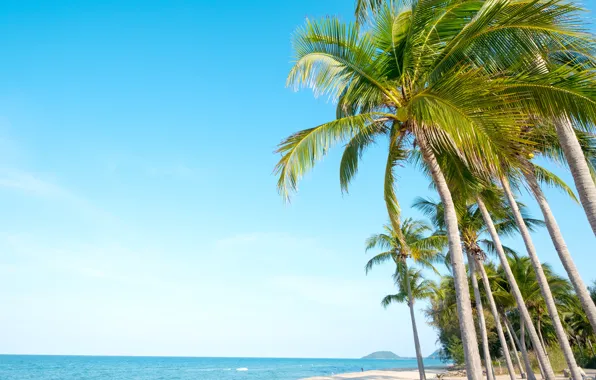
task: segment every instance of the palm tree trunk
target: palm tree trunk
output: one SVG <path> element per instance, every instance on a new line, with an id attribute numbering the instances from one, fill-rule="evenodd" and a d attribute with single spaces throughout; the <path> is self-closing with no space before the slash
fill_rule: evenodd
<path id="1" fill-rule="evenodd" d="M 545 354 L 544 350 L 540 349 L 539 338 L 533 325 L 532 320 L 514 276 L 505 253 L 491 217 L 483 201 L 477 196 L 477 203 L 494 244 L 507 280 L 511 288 L 512 295 L 514 296 L 520 315 L 520 319 L 525 322 L 528 327 L 531 340 L 537 348 L 535 354 L 545 370 L 545 378 L 548 380 L 554 380 L 555 376 L 552 367 Z"/>
<path id="2" fill-rule="evenodd" d="M 535 272 L 537 281 L 546 304 L 547 310 L 552 322 L 558 339 L 573 379 L 581 380 L 582 377 L 576 362 L 567 336 L 563 327 L 547 280 L 542 268 L 542 265 L 539 260 L 529 232 L 510 187 L 507 178 L 501 176 L 501 182 L 509 204 L 511 208 L 518 228 L 522 237 Z"/>
<path id="3" fill-rule="evenodd" d="M 493 296 L 492 291 L 489 280 L 483 265 L 478 258 L 475 258 L 474 263 L 480 272 L 483 283 L 493 318 L 494 318 L 498 336 L 502 347 L 508 370 L 511 380 L 515 380 L 515 369 L 514 369 L 509 350 L 502 327 L 499 315 L 495 301 Z"/>
<path id="4" fill-rule="evenodd" d="M 476 276 L 475 261 L 471 254 L 467 252 L 469 267 L 471 281 L 475 299 L 479 327 L 481 335 L 483 350 L 486 372 L 488 380 L 494 380 L 494 374 L 490 354 L 486 324 L 484 314 L 478 283 Z"/>
<path id="5" fill-rule="evenodd" d="M 524 370 L 520 360 L 518 351 L 517 347 L 519 346 L 519 341 L 517 341 L 517 336 L 516 339 L 513 338 L 512 333 L 509 327 L 508 321 L 506 321 L 505 326 L 511 346 L 511 347 L 515 354 L 516 362 L 517 365 L 522 379 L 526 378 L 526 373 L 525 375 Z M 533 373 L 532 376 L 533 378 Z"/>
<path id="6" fill-rule="evenodd" d="M 592 353 L 592 356 L 595 357 L 596 357 L 596 353 L 594 349 L 593 345 L 590 338 L 587 338 L 587 341 Z"/>
<path id="7" fill-rule="evenodd" d="M 522 319 L 521 321 L 520 319 L 520 331 L 521 343 L 520 347 L 522 348 L 522 356 L 523 356 L 526 363 L 527 370 L 533 375 L 533 369 L 532 369 L 525 338 L 526 336 L 525 328 L 525 324 Z M 541 373 L 543 378 L 545 378 L 544 371 L 544 370 L 540 361 L 541 360 L 538 360 L 538 364 L 540 372 Z"/>
<path id="8" fill-rule="evenodd" d="M 408 269 L 406 260 L 404 260 L 405 274 L 405 279 L 408 297 L 408 305 L 410 310 L 410 314 L 411 320 L 414 339 L 416 354 L 417 362 L 420 378 L 420 380 L 426 380 L 425 370 L 424 367 L 421 350 L 417 328 L 415 319 L 414 306 L 414 301 L 412 296 L 410 278 L 408 273 Z"/>
<path id="9" fill-rule="evenodd" d="M 540 341 L 543 349 L 545 350 L 547 357 L 549 356 L 548 353 L 547 348 L 544 341 L 541 329 L 541 325 L 540 320 L 539 318 L 537 321 L 537 331 L 539 335 Z"/>
<path id="10" fill-rule="evenodd" d="M 453 272 L 459 322 L 466 365 L 466 371 L 468 379 L 479 380 L 483 377 L 478 345 L 473 321 L 469 290 L 460 237 L 459 233 L 457 215 L 451 194 L 444 176 L 439 166 L 435 156 L 424 135 L 421 131 L 417 131 L 416 136 L 424 161 L 430 170 L 433 180 L 444 206 L 445 220 Z"/>
<path id="11" fill-rule="evenodd" d="M 592 300 L 587 287 L 583 281 L 579 273 L 569 252 L 561 232 L 548 203 L 537 181 L 533 171 L 533 166 L 528 171 L 524 173 L 526 180 L 540 207 L 548 230 L 560 259 L 574 288 L 576 293 L 592 327 L 593 331 L 596 331 L 596 306 Z"/>
<path id="12" fill-rule="evenodd" d="M 556 131 L 563 151 L 572 174 L 583 207 L 594 234 L 596 235 L 596 187 L 577 137 L 567 116 L 562 116 L 555 124 Z"/>
<path id="13" fill-rule="evenodd" d="M 522 337 L 522 342 L 525 348 L 526 345 L 525 340 L 526 333 L 525 332 L 525 328 L 526 324 L 522 321 L 520 321 L 520 334 Z M 538 365 L 540 373 L 541 373 L 543 378 L 545 377 L 544 372 L 545 374 L 545 370 L 540 361 L 537 361 Z M 543 346 L 539 343 L 540 350 L 544 350 Z M 532 347 L 534 348 L 534 352 L 536 352 L 536 348 Z M 532 328 L 534 328 L 532 324 Z"/>

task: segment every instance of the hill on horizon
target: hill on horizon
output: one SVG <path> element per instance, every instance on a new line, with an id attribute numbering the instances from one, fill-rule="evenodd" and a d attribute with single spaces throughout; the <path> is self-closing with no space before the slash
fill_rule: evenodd
<path id="1" fill-rule="evenodd" d="M 437 349 L 432 353 L 425 358 L 432 359 L 440 359 L 440 349 Z"/>
<path id="2" fill-rule="evenodd" d="M 363 357 L 361 358 L 364 359 L 401 359 L 403 358 L 390 351 L 377 351 Z"/>

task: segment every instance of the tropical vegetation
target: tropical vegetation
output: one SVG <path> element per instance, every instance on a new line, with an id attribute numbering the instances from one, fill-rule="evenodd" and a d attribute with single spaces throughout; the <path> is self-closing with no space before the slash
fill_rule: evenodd
<path id="1" fill-rule="evenodd" d="M 356 22 L 346 23 L 334 17 L 307 21 L 293 36 L 295 60 L 286 83 L 293 88 L 311 87 L 315 94 L 329 96 L 337 105 L 335 120 L 297 132 L 282 141 L 275 152 L 282 155 L 275 169 L 280 193 L 288 199 L 302 177 L 335 145 L 345 144 L 339 170 L 341 189 L 347 193 L 365 151 L 375 143 L 384 143 L 387 152 L 384 176 L 380 181 L 389 221 L 383 233 L 370 237 L 365 248 L 382 250 L 367 263 L 366 270 L 387 260 L 395 265 L 394 279 L 399 293 L 383 298 L 383 305 L 403 301 L 409 306 L 421 380 L 425 378 L 414 315 L 414 300 L 428 298 L 428 321 L 438 330 L 443 356 L 464 365 L 469 379 L 483 379 L 482 355 L 487 378 L 493 378 L 492 360 L 503 359 L 512 380 L 518 371 L 531 379 L 539 372 L 545 379 L 554 379 L 556 370 L 553 351 L 562 357 L 572 379 L 581 379 L 580 366 L 593 361 L 596 325 L 595 291 L 582 280 L 541 186 L 557 186 L 575 199 L 574 191 L 558 177 L 536 163 L 537 159 L 562 163 L 569 168 L 587 220 L 596 235 L 596 202 L 594 124 L 596 117 L 596 38 L 585 30 L 580 6 L 561 0 L 357 0 L 355 9 Z M 432 228 L 421 220 L 402 219 L 396 188 L 395 168 L 408 162 L 429 176 L 441 201 L 419 200 L 414 204 L 431 220 Z M 531 230 L 545 224 L 569 280 L 554 273 L 549 265 L 541 262 L 531 236 Z M 515 192 L 527 185 L 540 208 L 545 222 L 527 216 Z M 502 236 L 521 238 L 528 256 L 509 249 L 501 243 Z M 447 273 L 436 283 L 424 273 L 437 277 L 437 262 L 444 252 Z M 490 255 L 494 253 L 499 261 L 491 262 Z"/>

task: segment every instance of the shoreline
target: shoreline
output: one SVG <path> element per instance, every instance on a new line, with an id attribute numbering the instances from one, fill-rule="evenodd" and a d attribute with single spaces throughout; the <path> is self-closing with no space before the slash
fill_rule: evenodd
<path id="1" fill-rule="evenodd" d="M 371 371 L 356 372 L 339 374 L 334 374 L 330 376 L 320 376 L 305 378 L 300 380 L 338 380 L 342 379 L 365 380 L 412 380 L 419 379 L 419 374 L 418 369 L 394 368 L 396 369 L 369 370 Z M 449 367 L 433 367 L 424 368 L 428 378 L 436 378 L 436 374 L 444 373 L 449 371 Z"/>

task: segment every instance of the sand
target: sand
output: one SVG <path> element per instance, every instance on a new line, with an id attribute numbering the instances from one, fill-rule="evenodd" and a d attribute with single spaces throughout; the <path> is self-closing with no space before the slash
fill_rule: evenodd
<path id="1" fill-rule="evenodd" d="M 419 375 L 418 370 L 397 370 L 393 371 L 389 370 L 373 370 L 369 371 L 341 374 L 331 376 L 313 377 L 303 380 L 334 380 L 345 379 L 368 380 L 408 380 L 419 379 Z M 428 369 L 425 371 L 428 379 L 436 378 L 436 374 L 445 372 L 445 369 Z"/>
<path id="2" fill-rule="evenodd" d="M 419 379 L 419 375 L 417 370 L 376 370 L 370 371 L 352 373 L 340 374 L 331 376 L 313 377 L 304 380 L 339 380 L 343 379 L 366 380 L 408 380 Z M 425 369 L 427 379 L 436 379 L 437 374 L 446 372 L 446 369 Z M 454 380 L 467 379 L 464 377 L 445 376 L 443 380 Z M 586 370 L 589 377 L 596 378 L 596 370 Z M 504 375 L 500 375 L 495 377 L 498 380 L 508 380 L 510 376 Z M 566 379 L 563 377 L 558 375 L 557 379 Z"/>

